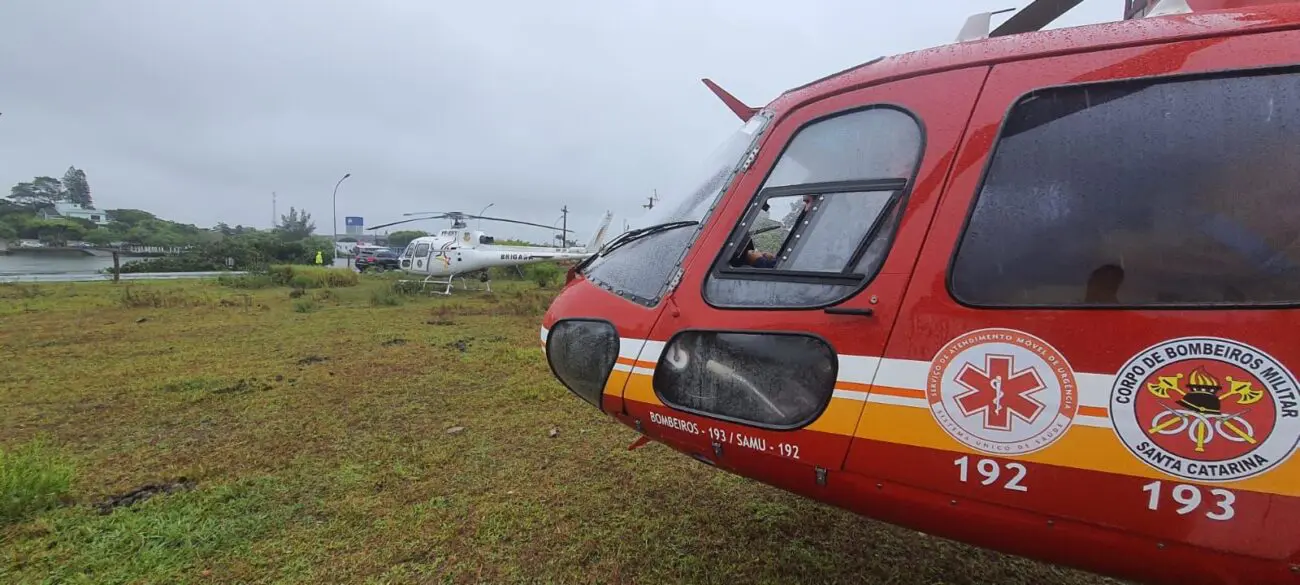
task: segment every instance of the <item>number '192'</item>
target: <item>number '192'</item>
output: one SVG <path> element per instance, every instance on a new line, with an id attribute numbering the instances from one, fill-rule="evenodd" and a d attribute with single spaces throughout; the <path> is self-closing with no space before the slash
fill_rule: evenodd
<path id="1" fill-rule="evenodd" d="M 1008 490 L 1026 492 L 1028 488 L 1020 483 L 1028 472 L 1023 464 L 1016 462 L 1007 462 L 1004 467 L 1013 474 L 1002 487 Z M 979 459 L 976 464 L 976 470 L 983 478 L 981 485 L 990 485 L 997 481 L 1001 473 L 1002 468 L 996 461 L 989 459 Z M 958 466 L 960 481 L 964 483 L 968 481 L 969 456 L 962 456 L 954 461 L 954 465 Z"/>

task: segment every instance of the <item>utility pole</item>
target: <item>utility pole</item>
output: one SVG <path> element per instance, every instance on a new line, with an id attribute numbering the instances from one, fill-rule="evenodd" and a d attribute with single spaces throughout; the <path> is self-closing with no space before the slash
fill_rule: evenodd
<path id="1" fill-rule="evenodd" d="M 278 220 L 278 215 L 276 205 L 276 192 L 272 191 L 272 207 L 273 215 L 271 224 L 271 228 L 274 229 L 277 224 Z"/>
<path id="2" fill-rule="evenodd" d="M 568 247 L 567 228 L 567 204 L 562 209 L 562 230 L 561 237 L 562 247 L 566 248 Z"/>
<path id="3" fill-rule="evenodd" d="M 332 221 L 333 225 L 332 248 L 332 266 L 337 260 L 337 240 L 337 192 L 340 184 L 346 179 L 350 177 L 350 173 L 347 173 L 337 182 L 333 192 L 332 200 L 333 210 L 333 216 Z"/>

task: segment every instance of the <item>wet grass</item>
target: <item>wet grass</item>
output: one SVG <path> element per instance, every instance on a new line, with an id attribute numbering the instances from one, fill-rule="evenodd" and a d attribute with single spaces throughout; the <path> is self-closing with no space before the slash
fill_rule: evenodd
<path id="1" fill-rule="evenodd" d="M 16 492 L 36 495 L 0 527 L 0 583 L 890 583 L 1106 584 L 1097 577 L 991 553 L 868 520 L 709 468 L 653 444 L 629 453 L 635 434 L 573 398 L 550 376 L 537 339 L 538 321 L 553 292 L 532 282 L 494 283 L 495 294 L 459 291 L 452 298 L 411 296 L 391 289 L 391 278 L 366 276 L 357 285 L 294 292 L 283 286 L 222 286 L 215 282 L 143 282 L 0 286 L 0 446 L 6 453 L 0 482 L 15 468 Z"/>

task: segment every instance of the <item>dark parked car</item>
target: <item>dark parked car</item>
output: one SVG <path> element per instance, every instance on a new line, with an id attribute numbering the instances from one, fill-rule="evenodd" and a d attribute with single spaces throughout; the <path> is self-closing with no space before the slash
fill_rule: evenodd
<path id="1" fill-rule="evenodd" d="M 392 251 L 386 250 L 370 252 L 361 255 L 356 258 L 355 263 L 356 268 L 362 272 L 369 270 L 380 272 L 391 269 L 397 269 L 400 267 L 398 255 Z"/>

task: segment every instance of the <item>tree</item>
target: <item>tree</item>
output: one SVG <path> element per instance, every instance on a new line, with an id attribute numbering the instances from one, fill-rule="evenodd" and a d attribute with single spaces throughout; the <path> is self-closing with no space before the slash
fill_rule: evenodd
<path id="1" fill-rule="evenodd" d="M 82 170 L 75 168 L 75 166 L 70 166 L 63 176 L 62 183 L 68 201 L 81 207 L 87 209 L 94 208 L 86 175 Z"/>
<path id="2" fill-rule="evenodd" d="M 120 222 L 128 227 L 132 227 L 143 221 L 157 219 L 157 217 L 151 213 L 136 209 L 112 209 L 106 211 L 109 220 L 115 222 Z"/>
<path id="3" fill-rule="evenodd" d="M 97 246 L 107 246 L 117 239 L 111 231 L 102 228 L 87 232 L 83 239 L 87 242 Z"/>
<path id="4" fill-rule="evenodd" d="M 42 241 L 56 245 L 64 245 L 69 240 L 80 240 L 87 234 L 84 226 L 76 222 L 63 219 L 51 219 L 49 220 L 34 220 L 29 225 L 29 229 L 35 229 L 37 238 Z"/>
<path id="5" fill-rule="evenodd" d="M 280 225 L 276 227 L 281 233 L 282 237 L 289 240 L 300 240 L 311 236 L 315 229 L 314 221 L 312 223 L 310 214 L 305 210 L 300 212 L 291 206 L 290 211 L 287 215 L 282 215 Z"/>
<path id="6" fill-rule="evenodd" d="M 12 187 L 9 198 L 18 204 L 34 209 L 48 206 L 57 201 L 63 201 L 66 197 L 66 192 L 61 182 L 57 179 L 46 176 L 40 176 L 29 182 L 19 183 Z"/>

